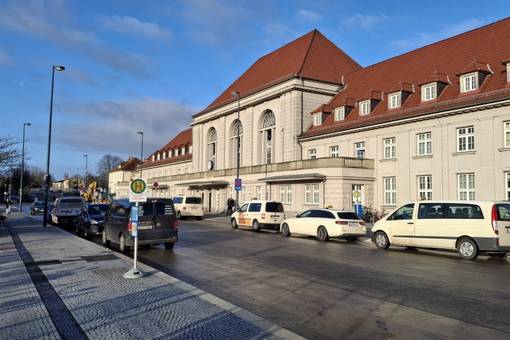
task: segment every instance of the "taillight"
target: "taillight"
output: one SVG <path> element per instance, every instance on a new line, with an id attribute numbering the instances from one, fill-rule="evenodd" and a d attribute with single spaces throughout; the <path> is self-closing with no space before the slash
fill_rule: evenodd
<path id="1" fill-rule="evenodd" d="M 497 206 L 493 204 L 491 216 L 492 224 L 492 228 L 495 234 L 498 234 L 498 228 L 497 224 L 498 216 Z"/>
<path id="2" fill-rule="evenodd" d="M 359 221 L 359 224 L 363 226 L 366 224 L 364 221 Z"/>
<path id="3" fill-rule="evenodd" d="M 132 232 L 132 223 L 130 220 L 128 223 L 128 232 Z"/>
<path id="4" fill-rule="evenodd" d="M 177 219 L 175 220 L 174 220 L 173 224 L 173 228 L 176 229 L 179 227 L 179 223 Z"/>
<path id="5" fill-rule="evenodd" d="M 336 220 L 335 223 L 339 225 L 347 225 L 348 223 L 349 222 L 345 221 Z"/>

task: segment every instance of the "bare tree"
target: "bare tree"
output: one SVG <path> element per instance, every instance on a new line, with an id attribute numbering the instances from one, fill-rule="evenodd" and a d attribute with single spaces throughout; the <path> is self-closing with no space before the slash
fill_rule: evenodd
<path id="1" fill-rule="evenodd" d="M 98 186 L 105 188 L 108 186 L 108 176 L 109 172 L 116 168 L 122 161 L 120 157 L 109 154 L 104 154 L 99 160 L 97 164 Z"/>
<path id="2" fill-rule="evenodd" d="M 14 162 L 19 156 L 19 154 L 15 148 L 16 143 L 12 137 L 0 137 L 0 168 L 4 168 L 10 166 L 12 162 Z"/>

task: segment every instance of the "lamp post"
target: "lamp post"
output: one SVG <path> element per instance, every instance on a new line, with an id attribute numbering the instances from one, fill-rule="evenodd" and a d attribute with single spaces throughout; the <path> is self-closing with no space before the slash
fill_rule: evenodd
<path id="1" fill-rule="evenodd" d="M 237 153 L 236 162 L 236 178 L 237 182 L 239 180 L 240 172 L 240 123 L 241 125 L 240 118 L 240 93 L 237 91 L 233 91 L 230 95 L 237 97 L 237 148 L 236 155 Z M 236 190 L 236 211 L 239 207 L 239 190 Z"/>
<path id="2" fill-rule="evenodd" d="M 87 190 L 88 174 L 88 154 L 84 154 L 83 156 L 85 159 L 85 172 L 84 183 L 85 191 Z"/>
<path id="3" fill-rule="evenodd" d="M 144 138 L 144 132 L 142 131 L 138 131 L 137 134 L 141 135 L 141 148 L 140 159 L 142 163 L 140 166 L 140 179 L 142 179 L 142 174 L 143 156 Z"/>
<path id="4" fill-rule="evenodd" d="M 45 202 L 44 207 L 43 226 L 46 227 L 47 225 L 48 201 L 49 197 L 50 175 L 50 165 L 51 143 L 52 122 L 53 108 L 54 87 L 55 71 L 61 72 L 65 70 L 65 66 L 60 66 L 52 65 L 52 74 L 51 89 L 50 102 L 49 123 L 48 134 L 47 157 L 46 167 L 45 190 Z"/>
<path id="5" fill-rule="evenodd" d="M 22 213 L 22 209 L 23 189 L 23 185 L 24 165 L 24 161 L 25 141 L 25 131 L 26 127 L 31 126 L 31 123 L 25 123 L 23 124 L 22 145 L 21 166 L 20 181 L 19 198 L 20 196 L 19 203 L 19 210 L 20 214 Z"/>

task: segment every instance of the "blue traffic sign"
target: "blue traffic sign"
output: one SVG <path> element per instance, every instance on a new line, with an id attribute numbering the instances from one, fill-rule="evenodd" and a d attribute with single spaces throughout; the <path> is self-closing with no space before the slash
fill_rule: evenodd
<path id="1" fill-rule="evenodd" d="M 242 180 L 243 179 L 237 178 L 235 180 L 235 190 L 238 191 L 242 191 Z"/>

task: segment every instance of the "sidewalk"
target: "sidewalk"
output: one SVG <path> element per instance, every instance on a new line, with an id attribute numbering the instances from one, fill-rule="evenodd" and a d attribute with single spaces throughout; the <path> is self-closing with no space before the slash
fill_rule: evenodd
<path id="1" fill-rule="evenodd" d="M 27 217 L 10 217 L 5 227 L 0 227 L 0 339 L 59 339 L 150 339 L 155 338 L 192 339 L 295 339 L 300 337 L 257 316 L 170 276 L 142 264 L 137 266 L 148 275 L 140 280 L 125 280 L 122 275 L 132 267 L 132 261 L 128 258 L 54 227 L 43 228 L 37 220 Z"/>

